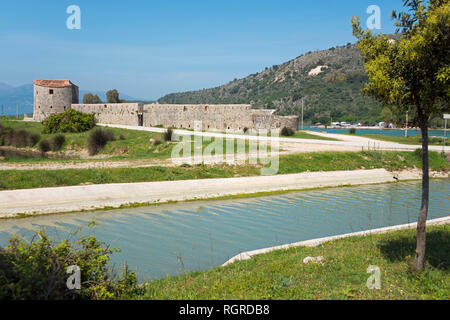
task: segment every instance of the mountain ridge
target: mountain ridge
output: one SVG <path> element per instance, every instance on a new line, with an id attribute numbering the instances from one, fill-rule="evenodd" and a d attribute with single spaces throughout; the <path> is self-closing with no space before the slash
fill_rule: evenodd
<path id="1" fill-rule="evenodd" d="M 168 94 L 159 99 L 158 103 L 250 103 L 255 108 L 275 108 L 280 115 L 301 115 L 301 101 L 304 97 L 304 118 L 306 123 L 313 123 L 320 122 L 325 124 L 335 121 L 362 122 L 368 124 L 373 124 L 379 121 L 383 105 L 369 97 L 362 95 L 361 90 L 368 79 L 363 65 L 361 53 L 354 43 L 341 46 L 333 47 L 329 49 L 306 53 L 284 63 L 270 67 L 241 79 L 236 79 L 221 86 L 207 89 Z"/>

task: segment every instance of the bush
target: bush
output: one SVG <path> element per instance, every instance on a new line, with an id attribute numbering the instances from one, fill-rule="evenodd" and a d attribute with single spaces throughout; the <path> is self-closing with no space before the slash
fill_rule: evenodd
<path id="1" fill-rule="evenodd" d="M 46 139 L 45 139 L 41 141 L 40 142 L 38 146 L 38 147 L 42 154 L 44 154 L 49 151 L 51 150 L 50 142 Z"/>
<path id="2" fill-rule="evenodd" d="M 139 294 L 142 290 L 137 285 L 137 278 L 135 272 L 130 272 L 126 266 L 121 277 L 115 282 L 112 278 L 112 272 L 107 265 L 110 260 L 110 255 L 119 250 L 113 249 L 100 242 L 93 236 L 81 237 L 74 243 L 65 240 L 58 244 L 52 242 L 42 230 L 30 241 L 21 240 L 15 236 L 9 239 L 9 246 L 0 249 L 0 300 L 36 300 L 77 299 L 107 299 L 131 296 Z M 78 266 L 80 273 L 80 280 L 81 290 L 70 290 L 67 286 L 68 278 L 73 274 L 67 274 L 68 266 Z"/>
<path id="3" fill-rule="evenodd" d="M 414 154 L 421 159 L 422 157 L 422 148 L 417 148 L 416 150 L 415 148 Z"/>
<path id="4" fill-rule="evenodd" d="M 113 141 L 115 140 L 113 132 L 109 130 L 100 128 L 97 128 L 91 132 L 88 138 L 88 150 L 90 155 L 94 155 L 98 153 L 109 141 Z"/>
<path id="5" fill-rule="evenodd" d="M 281 135 L 284 136 L 293 136 L 295 133 L 293 129 L 287 127 L 283 127 L 281 131 Z"/>
<path id="6" fill-rule="evenodd" d="M 160 138 L 159 137 L 155 137 L 153 143 L 155 146 L 160 145 L 162 142 Z"/>
<path id="7" fill-rule="evenodd" d="M 120 140 L 126 140 L 126 138 L 123 134 L 119 134 L 121 135 L 119 136 Z"/>
<path id="8" fill-rule="evenodd" d="M 172 141 L 173 134 L 173 130 L 172 128 L 168 128 L 164 133 L 164 137 L 163 135 L 164 141 L 168 142 Z"/>
<path id="9" fill-rule="evenodd" d="M 96 123 L 94 114 L 88 114 L 71 109 L 69 109 L 63 113 L 53 114 L 43 121 L 43 133 L 49 134 L 53 133 L 64 132 L 62 133 L 71 132 L 75 133 L 88 131 L 94 127 Z"/>
<path id="10" fill-rule="evenodd" d="M 4 136 L 3 143 L 6 145 L 12 146 L 20 148 L 25 147 L 31 147 L 35 146 L 40 139 L 40 135 L 36 133 L 33 133 L 23 129 L 19 130 L 9 129 L 7 132 L 4 128 Z"/>
<path id="11" fill-rule="evenodd" d="M 354 128 L 350 128 L 349 131 L 350 134 L 356 134 L 356 129 Z"/>
<path id="12" fill-rule="evenodd" d="M 57 151 L 61 149 L 66 139 L 64 135 L 60 134 L 59 134 L 55 136 L 54 136 L 51 141 L 51 150 L 53 151 Z"/>

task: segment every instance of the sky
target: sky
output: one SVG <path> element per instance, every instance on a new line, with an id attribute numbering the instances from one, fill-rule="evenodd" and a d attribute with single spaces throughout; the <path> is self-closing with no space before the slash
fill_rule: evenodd
<path id="1" fill-rule="evenodd" d="M 129 0 L 125 1 L 107 0 L 84 0 L 24 1 L 0 1 L 0 81 L 15 86 L 32 83 L 33 79 L 69 79 L 83 90 L 104 91 L 114 88 L 138 99 L 155 100 L 169 93 L 215 87 L 263 70 L 267 67 L 285 62 L 309 51 L 321 50 L 355 41 L 350 24 L 351 16 L 359 16 L 364 27 L 370 15 L 366 11 L 370 5 L 379 5 L 381 16 L 381 28 L 378 32 L 393 33 L 395 29 L 389 13 L 401 9 L 402 0 L 232 0 L 223 1 L 183 0 Z M 66 21 L 71 16 L 66 11 L 70 5 L 77 5 L 81 11 L 80 29 L 67 29 Z"/>

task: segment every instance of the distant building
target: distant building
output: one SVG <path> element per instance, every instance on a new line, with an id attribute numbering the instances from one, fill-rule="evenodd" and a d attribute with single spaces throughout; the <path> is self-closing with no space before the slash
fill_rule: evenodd
<path id="1" fill-rule="evenodd" d="M 70 81 L 68 80 L 45 80 L 39 79 L 34 81 L 34 106 L 33 119 L 36 121 L 42 121 L 53 113 L 60 113 L 70 108 L 72 104 L 79 104 L 79 88 Z"/>

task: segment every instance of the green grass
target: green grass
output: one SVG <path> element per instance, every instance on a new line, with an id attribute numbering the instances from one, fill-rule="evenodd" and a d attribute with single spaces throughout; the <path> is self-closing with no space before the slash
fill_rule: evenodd
<path id="1" fill-rule="evenodd" d="M 209 166 L 205 165 L 166 167 L 124 168 L 96 169 L 35 170 L 0 170 L 0 190 L 37 188 L 44 187 L 71 186 L 86 183 L 94 184 L 165 181 L 193 179 L 224 178 L 243 176 L 255 176 L 261 174 L 260 165 L 245 164 L 240 166 L 220 165 Z M 366 169 L 385 168 L 391 170 L 398 170 L 408 168 L 421 167 L 421 158 L 414 152 L 381 152 L 371 151 L 369 152 L 331 152 L 289 155 L 280 157 L 278 174 L 298 173 L 309 171 L 328 171 Z M 435 152 L 430 152 L 430 169 L 437 171 L 449 171 L 450 165 L 443 156 Z"/>
<path id="2" fill-rule="evenodd" d="M 394 142 L 402 144 L 415 145 L 420 145 L 420 147 L 422 143 L 420 135 L 410 136 L 407 138 L 403 137 L 391 136 L 380 134 L 365 134 L 360 136 L 383 141 Z M 444 143 L 444 139 L 439 137 L 429 137 L 429 145 L 441 145 L 441 147 Z M 447 139 L 447 144 L 449 144 L 449 142 Z"/>
<path id="3" fill-rule="evenodd" d="M 164 141 L 162 133 L 156 133 L 144 131 L 122 129 L 118 128 L 107 128 L 114 133 L 116 140 L 108 143 L 98 154 L 106 156 L 108 160 L 140 159 L 151 158 L 158 158 L 162 159 L 169 158 L 176 143 L 168 143 Z M 60 151 L 66 152 L 74 151 L 79 152 L 86 148 L 88 137 L 91 131 L 80 133 L 65 133 L 66 141 Z M 29 131 L 41 134 L 42 138 L 50 138 L 55 135 L 47 134 L 42 134 L 42 124 L 34 122 L 7 121 L 3 120 L 0 123 L 7 127 L 15 129 L 25 129 Z M 7 157 L 2 161 L 11 162 L 44 162 L 61 161 L 61 159 L 56 159 L 40 157 L 29 159 L 22 159 L 18 157 Z M 224 152 L 238 152 L 238 142 L 234 141 L 231 151 L 226 149 L 227 140 L 223 139 L 222 145 Z M 202 150 L 215 140 L 208 141 L 203 138 Z M 186 137 L 191 141 L 191 154 L 195 152 L 193 137 Z M 245 151 L 249 152 L 249 144 L 246 140 L 245 147 Z M 155 144 L 153 140 L 161 140 L 161 144 Z M 78 156 L 72 160 L 80 160 Z M 270 144 L 267 149 L 270 151 Z M 120 139 L 121 135 L 124 139 Z"/>
<path id="4" fill-rule="evenodd" d="M 340 141 L 337 139 L 327 137 L 317 136 L 319 135 L 310 134 L 306 132 L 302 131 L 298 131 L 290 138 L 308 139 L 321 140 L 336 141 Z"/>
<path id="5" fill-rule="evenodd" d="M 191 299 L 201 299 L 258 300 L 263 299 L 286 300 L 321 299 L 446 299 L 450 299 L 450 225 L 428 227 L 426 266 L 424 272 L 419 274 L 413 271 L 412 265 L 415 247 L 415 229 L 390 232 L 386 234 L 348 238 L 326 243 L 314 248 L 302 247 L 276 251 L 266 254 L 256 256 L 250 260 L 237 262 L 226 267 L 219 267 L 206 271 L 194 272 L 153 281 L 145 284 L 146 291 L 145 295 L 129 298 L 138 299 L 160 299 L 164 300 Z M 365 284 L 370 275 L 366 272 L 369 265 L 377 265 L 381 271 L 381 288 L 377 290 L 369 290 Z M 308 256 L 324 256 L 324 265 L 316 264 L 303 264 L 303 259 Z"/>

